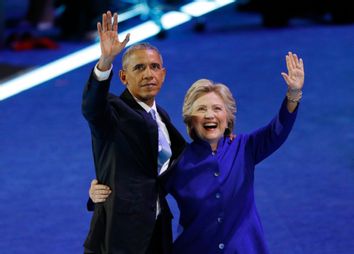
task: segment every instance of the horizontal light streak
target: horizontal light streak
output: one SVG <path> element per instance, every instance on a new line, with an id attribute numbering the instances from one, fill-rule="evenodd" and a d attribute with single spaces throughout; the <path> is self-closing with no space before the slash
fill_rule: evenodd
<path id="1" fill-rule="evenodd" d="M 98 42 L 92 45 L 43 66 L 37 68 L 10 80 L 0 83 L 0 101 L 41 84 L 84 65 L 97 60 L 100 55 L 100 47 Z M 186 5 L 181 7 L 179 11 L 171 11 L 162 15 L 161 20 L 162 28 L 168 30 L 189 21 L 194 17 L 198 17 L 212 11 L 234 2 L 235 0 L 205 0 L 201 1 L 195 1 Z M 131 35 L 130 40 L 127 46 L 147 39 L 158 34 L 162 29 L 154 22 L 150 20 L 125 31 L 120 33 L 120 38 L 122 41 L 129 32 Z M 120 22 L 140 14 L 145 7 L 142 5 L 137 5 L 135 9 L 131 9 L 129 13 L 125 13 L 119 14 L 119 18 Z"/>

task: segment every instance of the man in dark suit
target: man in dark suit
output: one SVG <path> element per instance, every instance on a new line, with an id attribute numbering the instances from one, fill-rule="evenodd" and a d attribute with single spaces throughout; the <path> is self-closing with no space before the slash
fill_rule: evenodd
<path id="1" fill-rule="evenodd" d="M 163 83 L 166 73 L 160 53 L 155 47 L 145 43 L 135 45 L 127 49 L 122 59 L 122 69 L 119 73 L 121 82 L 127 87 L 119 97 L 108 93 L 112 76 L 112 64 L 115 58 L 123 49 L 129 40 L 128 34 L 122 43 L 118 38 L 118 17 L 115 13 L 112 20 L 112 14 L 108 12 L 102 16 L 102 23 L 98 23 L 97 27 L 100 39 L 101 57 L 91 74 L 83 93 L 82 110 L 91 130 L 92 144 L 96 174 L 98 182 L 110 186 L 112 192 L 106 202 L 95 204 L 89 233 L 85 242 L 85 253 L 140 254 L 151 254 L 168 253 L 172 243 L 171 214 L 158 180 L 158 175 L 162 173 L 167 169 L 169 162 L 179 155 L 184 146 L 185 142 L 183 138 L 171 123 L 169 117 L 165 111 L 155 103 L 155 97 L 158 93 Z M 161 134 L 168 143 L 172 151 L 163 163 L 160 163 L 160 150 L 159 143 Z M 150 112 L 155 112 L 153 118 Z"/>

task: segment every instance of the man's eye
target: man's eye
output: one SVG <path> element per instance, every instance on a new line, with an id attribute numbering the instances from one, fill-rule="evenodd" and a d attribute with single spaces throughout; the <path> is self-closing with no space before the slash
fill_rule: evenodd
<path id="1" fill-rule="evenodd" d="M 141 71 L 145 69 L 145 66 L 143 65 L 136 65 L 134 69 L 135 70 Z"/>
<path id="2" fill-rule="evenodd" d="M 153 70 L 157 70 L 160 69 L 160 65 L 158 64 L 152 64 L 151 67 Z"/>

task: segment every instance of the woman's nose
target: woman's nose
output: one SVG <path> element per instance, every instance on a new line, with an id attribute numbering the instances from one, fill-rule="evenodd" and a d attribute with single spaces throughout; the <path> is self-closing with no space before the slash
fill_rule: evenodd
<path id="1" fill-rule="evenodd" d="M 207 110 L 205 113 L 204 117 L 207 119 L 214 118 L 214 112 L 213 111 Z"/>

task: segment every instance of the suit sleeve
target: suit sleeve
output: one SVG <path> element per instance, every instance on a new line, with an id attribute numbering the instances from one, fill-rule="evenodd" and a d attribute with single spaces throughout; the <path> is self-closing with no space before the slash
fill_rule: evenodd
<path id="1" fill-rule="evenodd" d="M 94 203 L 90 197 L 87 201 L 87 205 L 86 203 L 87 209 L 89 211 L 94 211 L 95 204 Z"/>
<path id="2" fill-rule="evenodd" d="M 97 81 L 94 76 L 94 72 L 92 71 L 83 92 L 82 103 L 82 112 L 85 118 L 88 122 L 91 130 L 92 135 L 98 137 L 102 137 L 108 133 L 108 129 L 109 125 L 108 123 L 111 116 L 110 109 L 108 101 L 108 94 L 112 73 L 108 80 L 102 81 Z M 95 203 L 89 198 L 87 202 L 87 211 L 94 211 Z"/>
<path id="3" fill-rule="evenodd" d="M 277 150 L 285 141 L 290 133 L 296 119 L 298 108 L 298 106 L 292 114 L 287 110 L 286 103 L 286 98 L 285 98 L 278 113 L 271 121 L 271 122 L 264 127 L 257 130 L 249 134 L 248 139 L 248 145 L 251 151 L 255 164 L 257 164 Z"/>
<path id="4" fill-rule="evenodd" d="M 112 74 L 112 72 L 108 80 L 102 81 L 97 81 L 94 76 L 94 72 L 92 71 L 88 81 L 84 89 L 82 99 L 82 111 L 83 115 L 88 122 L 93 135 L 98 137 L 102 136 L 107 135 L 110 121 L 111 117 L 111 110 L 108 101 L 108 95 Z"/>

